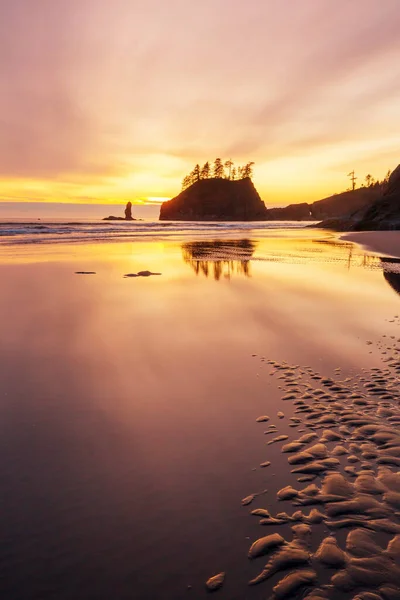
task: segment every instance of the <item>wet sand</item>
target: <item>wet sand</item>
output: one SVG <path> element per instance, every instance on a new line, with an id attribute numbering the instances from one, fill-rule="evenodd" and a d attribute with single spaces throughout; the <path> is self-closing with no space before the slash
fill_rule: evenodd
<path id="1" fill-rule="evenodd" d="M 369 231 L 365 232 L 348 233 L 340 237 L 342 240 L 354 242 L 369 251 L 377 253 L 377 254 L 400 258 L 400 231 Z"/>
<path id="2" fill-rule="evenodd" d="M 387 547 L 380 562 L 367 562 L 368 571 L 390 571 L 396 561 L 397 485 L 387 471 L 398 471 L 393 428 L 397 428 L 398 402 L 397 341 L 400 337 L 397 263 L 388 263 L 323 233 L 307 231 L 250 240 L 186 240 L 64 246 L 2 249 L 0 269 L 3 291 L 0 297 L 1 454 L 0 466 L 3 494 L 0 593 L 13 599 L 207 598 L 206 581 L 220 585 L 215 597 L 226 599 L 299 597 L 326 584 L 319 597 L 352 598 L 360 591 L 357 549 L 367 543 L 361 534 L 348 534 L 361 529 L 371 536 L 371 556 Z M 367 590 L 383 588 L 387 598 L 392 593 L 393 579 L 368 582 Z M 123 275 L 144 271 L 162 275 L 127 278 Z M 269 563 L 263 583 L 249 586 L 264 570 Z M 377 424 L 377 430 L 361 430 Z"/>

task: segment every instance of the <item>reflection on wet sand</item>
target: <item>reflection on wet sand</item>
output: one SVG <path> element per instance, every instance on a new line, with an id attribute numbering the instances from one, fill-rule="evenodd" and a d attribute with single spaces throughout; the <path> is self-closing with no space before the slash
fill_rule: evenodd
<path id="1" fill-rule="evenodd" d="M 361 262 L 359 261 L 360 255 L 355 244 L 335 239 L 330 239 L 326 240 L 312 240 L 318 244 L 325 244 L 332 247 L 348 250 L 347 267 L 349 271 L 352 266 L 361 266 L 367 269 L 373 269 L 377 267 L 383 270 L 383 275 L 385 280 L 392 288 L 396 293 L 400 294 L 400 265 L 400 258 L 381 257 L 367 253 L 363 253 Z"/>
<path id="2" fill-rule="evenodd" d="M 347 270 L 361 267 L 368 270 L 382 270 L 386 282 L 400 295 L 400 265 L 400 259 L 381 257 L 360 250 L 352 243 L 331 238 L 329 239 L 312 239 L 308 250 L 303 244 L 300 255 L 299 248 L 288 240 L 285 249 L 281 245 L 282 240 L 269 240 L 268 244 L 247 239 L 229 240 L 216 240 L 196 241 L 183 243 L 181 247 L 184 262 L 191 266 L 196 275 L 203 274 L 207 279 L 210 275 L 217 281 L 224 279 L 230 280 L 233 275 L 242 275 L 246 277 L 251 277 L 251 261 L 291 263 L 316 261 L 342 263 L 346 266 Z M 257 246 L 260 246 L 258 254 L 254 256 Z M 327 248 L 327 252 L 321 250 Z"/>
<path id="3" fill-rule="evenodd" d="M 182 253 L 184 261 L 191 266 L 196 274 L 202 273 L 206 278 L 211 274 L 217 282 L 223 277 L 230 280 L 233 275 L 242 275 L 246 277 L 251 277 L 250 266 L 250 260 L 255 250 L 256 246 L 255 242 L 248 239 L 240 239 L 238 240 L 213 240 L 190 242 L 182 244 Z"/>
<path id="4" fill-rule="evenodd" d="M 400 266 L 398 267 L 399 271 L 395 271 L 393 268 L 394 265 L 400 265 L 400 260 L 396 258 L 380 258 L 383 269 L 383 274 L 386 281 L 392 288 L 396 292 L 400 295 Z"/>

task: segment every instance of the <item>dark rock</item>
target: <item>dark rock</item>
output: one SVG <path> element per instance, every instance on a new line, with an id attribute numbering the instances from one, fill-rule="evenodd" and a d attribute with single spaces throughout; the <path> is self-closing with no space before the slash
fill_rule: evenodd
<path id="1" fill-rule="evenodd" d="M 355 211 L 349 216 L 342 218 L 324 220 L 316 226 L 337 231 L 355 231 L 378 230 L 400 230 L 400 165 L 398 165 L 391 175 L 385 192 L 380 191 L 378 197 L 373 198 L 367 205 Z M 361 188 L 361 190 L 367 190 L 371 188 Z"/>
<path id="2" fill-rule="evenodd" d="M 371 187 L 362 187 L 357 189 L 337 194 L 313 203 L 311 209 L 312 215 L 314 220 L 321 220 L 325 219 L 350 217 L 356 212 L 369 206 L 380 196 L 382 192 L 379 188 Z"/>
<path id="3" fill-rule="evenodd" d="M 287 220 L 308 221 L 331 220 L 330 225 L 335 228 L 338 218 L 348 225 L 354 224 L 351 215 L 355 212 L 371 205 L 372 202 L 378 198 L 381 192 L 379 188 L 372 187 L 368 188 L 362 188 L 333 195 L 310 204 L 306 203 L 292 204 L 286 207 L 269 209 L 267 211 L 267 220 Z M 343 224 L 343 230 L 347 230 L 346 226 Z M 329 228 L 328 223 L 325 228 Z"/>
<path id="4" fill-rule="evenodd" d="M 133 220 L 132 213 L 132 203 L 130 202 L 128 202 L 125 209 L 125 219 L 128 220 Z"/>
<path id="5" fill-rule="evenodd" d="M 273 208 L 267 210 L 267 220 L 280 220 L 284 221 L 297 220 L 301 221 L 305 220 L 309 221 L 313 219 L 311 212 L 312 205 L 305 203 L 301 203 L 297 204 L 292 204 L 286 207 L 280 208 Z"/>
<path id="6" fill-rule="evenodd" d="M 161 275 L 161 273 L 154 273 L 147 270 L 145 271 L 140 271 L 137 273 L 129 273 L 124 275 L 125 278 L 140 277 L 148 277 L 154 275 Z"/>
<path id="7" fill-rule="evenodd" d="M 128 202 L 125 209 L 124 214 L 125 212 L 125 217 L 119 217 L 111 215 L 107 217 L 103 218 L 103 220 L 110 221 L 124 221 L 129 220 L 127 221 L 132 221 L 137 220 L 132 217 L 132 203 Z"/>
<path id="8" fill-rule="evenodd" d="M 198 181 L 169 201 L 163 203 L 160 212 L 160 220 L 233 221 L 242 221 L 265 220 L 267 213 L 266 208 L 250 178 L 234 181 L 225 179 L 213 178 Z"/>
<path id="9" fill-rule="evenodd" d="M 354 230 L 358 231 L 369 230 L 400 230 L 400 165 L 398 165 L 389 178 L 388 186 L 386 192 L 368 208 L 354 226 Z"/>

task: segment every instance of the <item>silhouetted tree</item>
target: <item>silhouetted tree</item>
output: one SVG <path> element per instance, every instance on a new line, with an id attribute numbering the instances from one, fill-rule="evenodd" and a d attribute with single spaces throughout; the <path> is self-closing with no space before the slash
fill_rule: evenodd
<path id="1" fill-rule="evenodd" d="M 215 178 L 223 178 L 224 176 L 224 167 L 220 158 L 216 158 L 214 162 L 213 174 Z"/>
<path id="2" fill-rule="evenodd" d="M 371 183 L 372 176 L 369 174 L 367 174 L 365 178 L 366 183 L 367 187 L 370 187 Z"/>
<path id="3" fill-rule="evenodd" d="M 253 170 L 254 162 L 249 162 L 243 167 L 242 172 L 242 177 L 240 178 L 251 178 L 253 173 Z"/>
<path id="4" fill-rule="evenodd" d="M 182 182 L 182 191 L 188 188 L 191 184 L 191 178 L 188 174 L 187 176 L 185 176 Z"/>
<path id="5" fill-rule="evenodd" d="M 349 176 L 352 183 L 352 187 L 350 188 L 353 192 L 356 186 L 356 182 L 357 178 L 355 175 L 355 174 L 354 170 L 348 174 L 348 178 Z"/>
<path id="6" fill-rule="evenodd" d="M 223 178 L 225 177 L 230 180 L 242 179 L 248 177 L 252 178 L 254 162 L 250 162 L 241 167 L 235 167 L 233 161 L 230 159 L 223 163 L 221 159 L 216 157 L 212 169 L 208 160 L 201 169 L 197 163 L 191 173 L 185 177 L 182 182 L 182 190 L 186 189 L 194 183 L 202 179 L 207 179 L 211 177 L 218 178 Z"/>
<path id="7" fill-rule="evenodd" d="M 210 166 L 208 161 L 207 161 L 202 168 L 201 171 L 200 175 L 201 179 L 208 179 L 210 176 Z"/>
<path id="8" fill-rule="evenodd" d="M 225 163 L 224 165 L 228 172 L 227 175 L 227 179 L 231 179 L 232 168 L 234 163 L 233 162 L 231 159 L 228 159 Z"/>
<path id="9" fill-rule="evenodd" d="M 200 168 L 199 164 L 196 164 L 192 173 L 192 176 L 193 182 L 200 181 L 201 176 L 200 172 Z"/>

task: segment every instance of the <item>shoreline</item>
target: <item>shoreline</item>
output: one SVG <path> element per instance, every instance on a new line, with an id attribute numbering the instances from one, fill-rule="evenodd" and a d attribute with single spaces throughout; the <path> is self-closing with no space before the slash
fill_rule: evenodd
<path id="1" fill-rule="evenodd" d="M 351 232 L 340 236 L 339 239 L 345 241 L 349 241 L 357 244 L 367 251 L 376 253 L 390 257 L 396 258 L 400 258 L 400 231 L 364 231 L 355 233 Z"/>

